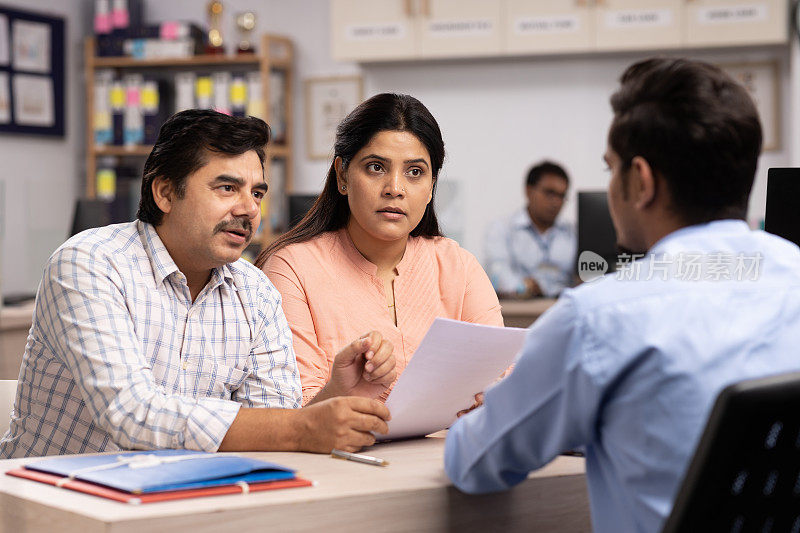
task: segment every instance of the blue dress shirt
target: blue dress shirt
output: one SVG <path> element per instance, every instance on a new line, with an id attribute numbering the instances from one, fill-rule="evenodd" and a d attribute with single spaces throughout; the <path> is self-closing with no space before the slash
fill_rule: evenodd
<path id="1" fill-rule="evenodd" d="M 596 532 L 658 532 L 669 512 L 676 493 L 717 394 L 728 384 L 749 378 L 800 370 L 800 249 L 792 243 L 760 231 L 752 231 L 741 221 L 725 220 L 684 228 L 665 237 L 631 268 L 569 290 L 531 328 L 512 373 L 486 393 L 484 405 L 458 420 L 448 433 L 444 465 L 452 481 L 465 492 L 478 493 L 503 490 L 525 479 L 529 472 L 546 464 L 561 452 L 585 446 L 593 525 Z"/>
<path id="2" fill-rule="evenodd" d="M 571 280 L 574 269 L 577 244 L 575 233 L 569 225 L 558 223 L 542 233 L 534 226 L 526 208 L 522 208 L 510 217 L 495 221 L 487 230 L 485 247 L 487 272 L 497 292 L 507 294 L 523 293 L 525 289 L 525 278 L 533 278 L 541 288 L 544 296 L 554 297 L 571 284 Z"/>

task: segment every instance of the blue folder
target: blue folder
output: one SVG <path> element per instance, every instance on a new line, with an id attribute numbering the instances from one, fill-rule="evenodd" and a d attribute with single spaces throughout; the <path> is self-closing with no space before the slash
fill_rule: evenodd
<path id="1" fill-rule="evenodd" d="M 171 491 L 246 483 L 291 479 L 295 478 L 295 471 L 277 464 L 232 454 L 218 454 L 185 450 L 159 450 L 83 456 L 63 456 L 45 459 L 25 465 L 27 469 L 49 473 L 102 485 L 136 494 L 165 491 Z"/>

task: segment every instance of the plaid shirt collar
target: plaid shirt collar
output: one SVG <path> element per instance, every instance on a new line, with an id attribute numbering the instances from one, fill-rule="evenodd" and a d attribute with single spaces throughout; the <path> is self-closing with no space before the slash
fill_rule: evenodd
<path id="1" fill-rule="evenodd" d="M 162 284 L 165 279 L 179 270 L 166 247 L 158 235 L 154 226 L 137 219 L 137 228 L 144 248 L 150 262 L 155 280 L 157 285 Z M 208 285 L 211 291 L 225 281 L 232 290 L 236 290 L 233 280 L 233 276 L 228 264 L 213 269 Z"/>

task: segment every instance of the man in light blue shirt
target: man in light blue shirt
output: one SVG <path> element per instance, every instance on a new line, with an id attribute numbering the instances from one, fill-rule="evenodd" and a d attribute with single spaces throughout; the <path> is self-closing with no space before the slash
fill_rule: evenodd
<path id="1" fill-rule="evenodd" d="M 571 284 L 577 246 L 575 234 L 570 224 L 556 222 L 563 205 L 569 185 L 569 177 L 562 167 L 547 160 L 531 168 L 527 177 L 525 190 L 528 204 L 509 217 L 492 222 L 487 232 L 485 246 L 487 271 L 498 294 L 502 296 L 527 298 L 543 296 L 554 297 Z"/>
<path id="2" fill-rule="evenodd" d="M 644 257 L 617 272 L 565 292 L 556 305 L 533 325 L 512 374 L 486 393 L 484 405 L 459 420 L 447 435 L 445 469 L 458 488 L 475 494 L 512 487 L 565 450 L 584 447 L 594 529 L 599 532 L 660 532 L 718 392 L 732 382 L 800 369 L 800 249 L 790 242 L 747 227 L 744 220 L 762 138 L 756 110 L 745 90 L 712 65 L 680 59 L 652 59 L 631 66 L 622 77 L 620 90 L 610 99 L 614 113 L 605 158 L 610 168 L 609 205 L 621 247 L 646 252 Z"/>

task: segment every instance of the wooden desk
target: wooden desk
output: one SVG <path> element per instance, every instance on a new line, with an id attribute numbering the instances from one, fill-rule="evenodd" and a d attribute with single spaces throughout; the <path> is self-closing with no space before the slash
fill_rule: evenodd
<path id="1" fill-rule="evenodd" d="M 25 349 L 28 334 L 31 327 L 34 306 L 33 302 L 17 306 L 6 306 L 0 309 L 0 379 L 18 379 L 20 367 Z"/>
<path id="2" fill-rule="evenodd" d="M 527 328 L 542 314 L 550 308 L 558 300 L 554 299 L 543 299 L 520 300 L 516 300 L 500 299 L 502 313 L 504 320 L 505 327 L 520 327 Z"/>
<path id="3" fill-rule="evenodd" d="M 119 503 L 0 474 L 0 532 L 56 531 L 81 533 L 110 532 L 140 533 L 163 532 L 218 533 L 222 531 L 308 531 L 329 533 L 340 531 L 536 531 L 587 532 L 591 529 L 583 459 L 562 456 L 509 492 L 469 497 L 451 486 L 443 470 L 444 438 L 429 438 L 376 445 L 367 451 L 392 463 L 384 468 L 333 459 L 326 455 L 291 453 L 258 453 L 250 455 L 296 468 L 302 476 L 315 481 L 314 487 L 148 504 L 138 506 Z M 0 460 L 0 471 L 4 472 L 32 459 Z"/>

